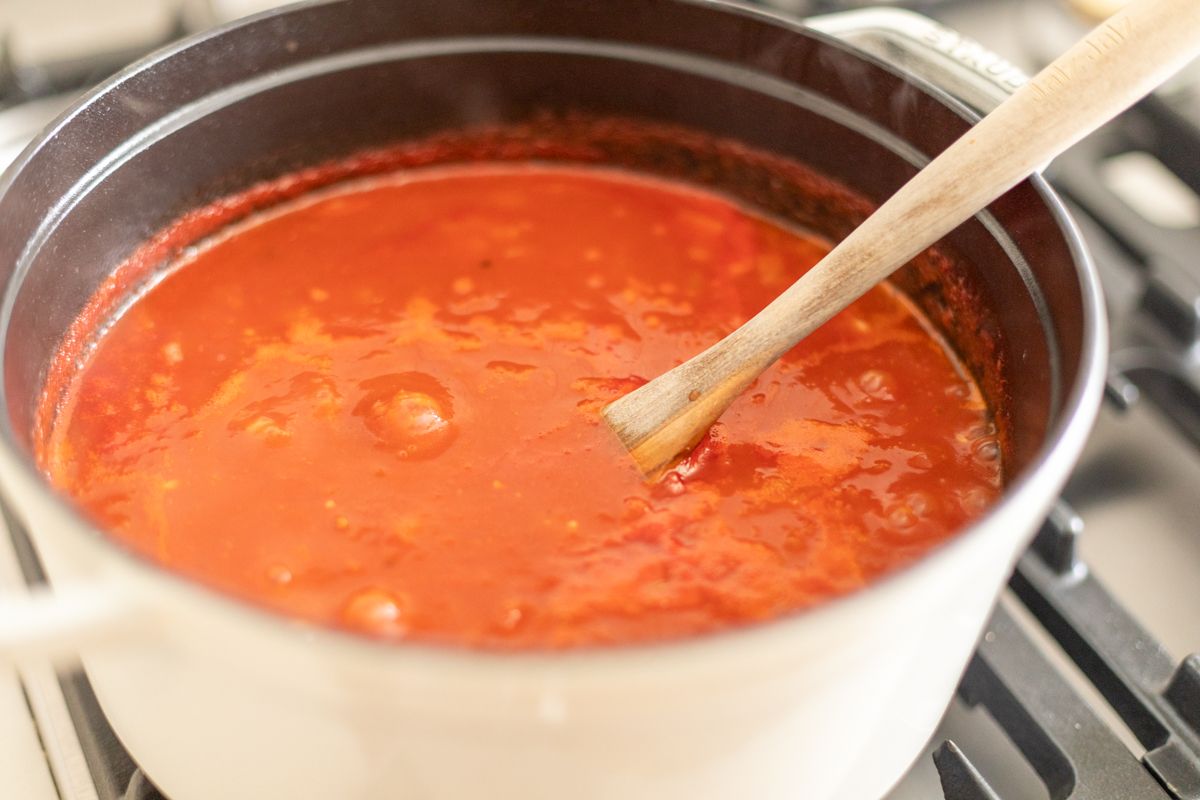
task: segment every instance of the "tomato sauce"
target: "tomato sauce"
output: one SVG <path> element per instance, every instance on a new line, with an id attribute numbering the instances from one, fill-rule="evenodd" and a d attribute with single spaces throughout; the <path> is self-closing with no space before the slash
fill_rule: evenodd
<path id="1" fill-rule="evenodd" d="M 820 258 L 827 243 L 758 216 L 714 193 L 614 170 L 501 164 L 408 171 L 315 194 L 229 230 L 185 258 L 114 320 L 69 386 L 42 457 L 50 477 L 115 537 L 181 573 L 286 614 L 379 636 L 505 649 L 566 647 L 669 639 L 769 619 L 849 592 L 920 556 L 980 514 L 1000 489 L 999 449 L 983 396 L 947 346 L 904 296 L 887 284 L 873 290 L 790 352 L 731 407 L 690 458 L 655 483 L 645 482 L 598 416 L 603 405 L 699 351 L 752 315 Z"/>

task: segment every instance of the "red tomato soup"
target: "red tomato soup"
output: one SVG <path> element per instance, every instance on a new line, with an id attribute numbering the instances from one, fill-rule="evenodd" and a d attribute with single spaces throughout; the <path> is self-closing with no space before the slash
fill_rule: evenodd
<path id="1" fill-rule="evenodd" d="M 693 455 L 657 482 L 646 483 L 599 418 L 602 406 L 701 350 L 748 318 L 819 259 L 828 245 L 698 189 L 612 170 L 514 165 L 478 166 L 398 173 L 314 195 L 235 228 L 191 254 L 119 316 L 78 371 L 58 412 L 42 461 L 53 480 L 115 537 L 180 573 L 286 614 L 380 636 L 493 648 L 551 648 L 670 639 L 772 618 L 850 592 L 923 554 L 980 514 L 1000 489 L 999 451 L 982 394 L 951 351 L 903 295 L 887 285 L 874 289 L 784 357 L 732 406 Z"/>

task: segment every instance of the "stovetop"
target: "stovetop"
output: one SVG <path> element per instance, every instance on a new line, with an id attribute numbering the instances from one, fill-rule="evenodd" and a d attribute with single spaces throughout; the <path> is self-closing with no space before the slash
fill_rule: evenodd
<path id="1" fill-rule="evenodd" d="M 1200 632 L 1200 264 L 1200 77 L 1195 71 L 1058 159 L 1047 174 L 1072 208 L 1102 274 L 1112 323 L 1113 353 L 1106 408 L 1061 501 L 1020 563 L 927 753 L 885 800 L 1045 800 L 1200 799 L 1200 654 Z M 4 0 L 0 2 L 0 169 L 79 90 L 151 46 L 226 18 L 273 5 L 265 0 Z M 0 668 L 0 795 L 35 800 L 162 800 L 108 728 L 83 675 L 33 665 L 17 673 Z M 1059 0 L 916 0 L 901 4 L 927 12 L 1029 70 L 1053 56 L 1084 30 Z M 12 537 L 26 570 L 22 576 L 0 536 L 0 584 L 37 578 L 36 562 L 17 529 Z M 832 0 L 773 0 L 768 4 L 797 14 L 867 3 Z"/>

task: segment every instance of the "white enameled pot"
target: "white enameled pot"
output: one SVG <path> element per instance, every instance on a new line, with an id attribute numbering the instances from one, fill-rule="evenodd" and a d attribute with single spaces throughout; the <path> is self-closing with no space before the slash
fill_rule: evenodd
<path id="1" fill-rule="evenodd" d="M 807 27 L 734 5 L 676 0 L 615 0 L 605 3 L 342 0 L 310 3 L 262 15 L 172 46 L 107 82 L 58 120 L 0 180 L 0 268 L 8 281 L 0 314 L 5 401 L 0 477 L 7 505 L 30 534 L 54 587 L 4 601 L 0 651 L 23 659 L 78 651 L 112 728 L 148 775 L 173 800 L 452 798 L 716 798 L 876 800 L 897 780 L 926 742 L 947 704 L 999 591 L 1080 452 L 1100 401 L 1105 345 L 1102 299 L 1077 235 L 1051 191 L 1038 177 L 1024 183 L 948 240 L 970 254 L 1008 342 L 1002 372 L 1013 423 L 1008 491 L 983 519 L 929 556 L 856 594 L 775 622 L 676 643 L 559 653 L 500 654 L 374 642 L 282 618 L 210 591 L 115 545 L 50 488 L 30 458 L 33 412 L 54 347 L 93 289 L 138 243 L 193 206 L 270 176 L 380 142 L 450 127 L 519 119 L 544 107 L 658 117 L 803 160 L 877 201 L 969 124 L 963 108 L 922 80 L 945 76 L 987 96 L 997 81 L 975 81 L 980 66 L 1001 84 L 1014 76 L 929 22 L 893 11 L 837 17 Z M 868 46 L 886 40 L 905 66 L 892 68 L 828 33 Z"/>

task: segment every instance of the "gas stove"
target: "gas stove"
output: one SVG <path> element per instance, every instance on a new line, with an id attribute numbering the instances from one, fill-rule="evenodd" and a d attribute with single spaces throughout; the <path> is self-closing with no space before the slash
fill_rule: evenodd
<path id="1" fill-rule="evenodd" d="M 1013 575 L 951 705 L 924 755 L 885 800 L 1041 800 L 1200 800 L 1200 82 L 1194 69 L 1060 158 L 1046 173 L 1073 211 L 1102 274 L 1111 318 L 1113 346 L 1106 407 L 1075 474 Z M 185 33 L 274 4 L 267 0 L 6 0 L 0 10 L 0 170 L 41 127 L 85 89 L 136 56 Z M 26 665 L 0 674 L 0 796 L 32 800 L 164 800 L 116 740 L 81 671 L 56 672 L 48 666 Z M 1086 29 L 1082 13 L 1106 4 L 1100 0 L 931 0 L 900 4 L 933 16 L 1030 72 Z M 9 537 L 0 537 L 0 582 L 43 581 L 36 556 L 17 524 L 9 519 Z M 869 4 L 831 0 L 773 0 L 783 13 L 809 14 Z"/>

